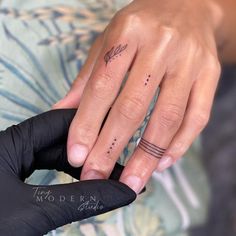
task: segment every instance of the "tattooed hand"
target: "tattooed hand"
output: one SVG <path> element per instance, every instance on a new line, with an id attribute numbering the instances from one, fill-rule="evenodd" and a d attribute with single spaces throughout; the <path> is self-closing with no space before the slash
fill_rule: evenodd
<path id="1" fill-rule="evenodd" d="M 145 185 L 154 170 L 162 171 L 170 166 L 184 154 L 198 134 L 207 124 L 221 69 L 217 54 L 218 40 L 215 35 L 221 24 L 221 9 L 215 2 L 208 0 L 136 0 L 119 11 L 113 18 L 103 33 L 97 39 L 91 49 L 87 60 L 72 88 L 68 95 L 55 106 L 54 108 L 79 107 L 79 111 L 71 124 L 67 143 L 69 163 L 76 167 L 84 165 L 80 179 L 108 178 L 119 156 L 128 142 L 143 120 L 153 97 L 159 86 L 160 90 L 159 97 L 140 143 L 125 167 L 120 180 L 127 184 L 137 192 Z M 128 71 L 130 72 L 124 88 L 119 92 L 122 81 Z M 99 133 L 102 122 L 111 106 L 111 110 L 103 127 Z"/>

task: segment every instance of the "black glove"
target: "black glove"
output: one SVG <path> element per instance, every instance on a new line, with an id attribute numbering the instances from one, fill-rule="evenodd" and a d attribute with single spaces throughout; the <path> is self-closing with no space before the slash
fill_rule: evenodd
<path id="1" fill-rule="evenodd" d="M 60 226 L 76 221 L 100 214 L 129 204 L 134 201 L 136 197 L 136 193 L 126 185 L 118 181 L 123 167 L 117 164 L 108 180 L 88 180 L 74 183 L 48 186 L 41 186 L 31 185 L 24 183 L 25 179 L 31 175 L 37 169 L 55 169 L 66 173 L 78 179 L 80 178 L 81 168 L 74 168 L 67 162 L 66 147 L 66 143 L 69 126 L 75 114 L 76 110 L 72 109 L 66 110 L 56 110 L 44 113 L 29 119 L 18 125 L 10 127 L 4 131 L 0 132 L 0 236 L 14 235 L 21 236 L 33 236 L 42 235 Z"/>

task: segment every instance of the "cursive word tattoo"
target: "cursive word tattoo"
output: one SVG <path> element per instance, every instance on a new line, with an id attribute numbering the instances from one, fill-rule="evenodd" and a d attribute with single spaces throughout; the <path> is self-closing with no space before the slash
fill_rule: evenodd
<path id="1" fill-rule="evenodd" d="M 107 67 L 107 64 L 116 58 L 116 57 L 121 56 L 121 52 L 122 52 L 127 48 L 128 44 L 122 45 L 123 44 L 119 44 L 119 45 L 115 47 L 114 45 L 107 53 L 106 53 L 104 57 L 104 61 L 105 61 Z"/>
<path id="2" fill-rule="evenodd" d="M 155 157 L 156 158 L 160 159 L 163 155 L 166 149 L 162 148 L 159 147 L 153 144 L 142 138 L 141 139 L 139 143 L 138 147 L 147 153 Z"/>

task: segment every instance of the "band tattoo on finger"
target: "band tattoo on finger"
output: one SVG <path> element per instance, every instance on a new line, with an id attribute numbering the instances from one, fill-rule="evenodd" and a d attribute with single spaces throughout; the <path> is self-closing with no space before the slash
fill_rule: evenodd
<path id="1" fill-rule="evenodd" d="M 107 150 L 107 154 L 110 154 L 115 145 L 115 144 L 117 140 L 117 138 L 114 138 L 112 143 L 111 146 L 110 145 L 108 152 Z"/>
<path id="2" fill-rule="evenodd" d="M 149 82 L 151 75 L 149 74 L 145 82 L 145 86 L 147 86 L 148 81 Z"/>
<path id="3" fill-rule="evenodd" d="M 119 56 L 121 56 L 121 53 L 127 48 L 128 44 L 122 45 L 123 44 L 119 44 L 119 45 L 115 47 L 114 45 L 107 53 L 106 53 L 104 57 L 104 61 L 105 61 L 107 67 L 107 64 Z"/>
<path id="4" fill-rule="evenodd" d="M 153 144 L 142 138 L 141 137 L 140 143 L 139 141 L 138 147 L 147 153 L 159 159 L 161 159 L 161 158 L 163 155 L 166 149 L 162 148 L 159 147 Z"/>

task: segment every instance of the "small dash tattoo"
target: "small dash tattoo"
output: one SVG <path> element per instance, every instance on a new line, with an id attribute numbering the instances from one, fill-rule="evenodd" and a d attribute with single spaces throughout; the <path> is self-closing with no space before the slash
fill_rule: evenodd
<path id="1" fill-rule="evenodd" d="M 128 44 L 122 45 L 123 44 L 119 44 L 117 47 L 113 46 L 105 55 L 104 57 L 104 61 L 105 61 L 107 67 L 107 64 L 116 58 L 116 57 L 121 56 L 121 52 L 122 52 L 127 48 Z"/>

